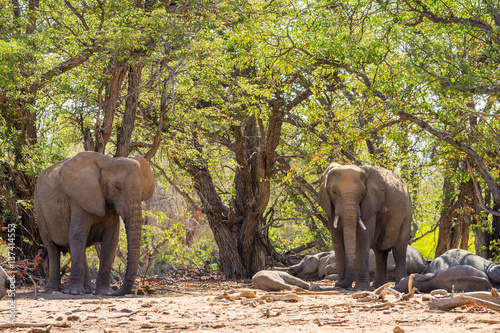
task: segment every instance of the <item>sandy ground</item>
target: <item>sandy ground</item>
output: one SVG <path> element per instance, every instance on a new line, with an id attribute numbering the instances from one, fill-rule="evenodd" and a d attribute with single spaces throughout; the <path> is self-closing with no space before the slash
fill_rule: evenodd
<path id="1" fill-rule="evenodd" d="M 407 301 L 399 301 L 392 295 L 385 296 L 387 302 L 361 301 L 353 291 L 326 291 L 318 293 L 296 293 L 295 301 L 278 300 L 270 302 L 253 298 L 238 298 L 232 301 L 221 295 L 235 296 L 252 289 L 248 282 L 222 281 L 212 280 L 193 283 L 171 283 L 157 286 L 158 294 L 142 295 L 127 295 L 123 297 L 107 297 L 91 295 L 71 296 L 60 293 L 34 293 L 34 288 L 22 288 L 16 291 L 16 322 L 26 327 L 7 327 L 0 325 L 0 331 L 13 332 L 176 332 L 184 331 L 205 332 L 329 332 L 333 331 L 342 332 L 500 332 L 500 313 L 478 306 L 465 306 L 448 312 L 432 310 L 428 307 L 430 295 L 416 295 Z M 0 323 L 9 322 L 9 298 L 5 297 L 0 303 Z M 331 281 L 324 281 L 319 283 L 324 290 L 331 286 Z M 264 292 L 253 290 L 257 297 L 270 295 Z"/>

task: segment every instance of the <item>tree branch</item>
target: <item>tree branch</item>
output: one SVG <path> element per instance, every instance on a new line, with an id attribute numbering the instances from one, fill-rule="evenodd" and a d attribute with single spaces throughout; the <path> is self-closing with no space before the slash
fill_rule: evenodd
<path id="1" fill-rule="evenodd" d="M 397 113 L 400 118 L 412 122 L 416 124 L 424 130 L 440 139 L 445 142 L 455 147 L 468 155 L 473 159 L 481 174 L 492 194 L 496 203 L 500 204 L 500 190 L 495 181 L 489 172 L 487 168 L 482 159 L 477 152 L 468 146 L 458 141 L 453 139 L 450 135 L 444 132 L 439 131 L 426 122 L 420 119 L 415 116 L 410 114 L 403 111 L 398 111 Z"/>
<path id="2" fill-rule="evenodd" d="M 47 83 L 55 77 L 64 73 L 78 66 L 87 60 L 104 46 L 106 42 L 105 40 L 96 42 L 92 47 L 86 49 L 80 53 L 78 55 L 59 64 L 50 70 L 41 75 L 40 79 L 36 82 L 31 85 L 28 89 L 28 93 L 34 93 L 38 91 L 44 87 Z"/>

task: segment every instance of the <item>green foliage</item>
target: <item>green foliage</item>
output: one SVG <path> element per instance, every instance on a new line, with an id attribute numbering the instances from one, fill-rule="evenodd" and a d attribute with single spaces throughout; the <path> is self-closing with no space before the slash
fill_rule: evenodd
<path id="1" fill-rule="evenodd" d="M 320 210 L 313 195 L 322 172 L 330 162 L 380 165 L 396 171 L 408 183 L 414 203 L 414 220 L 419 227 L 417 237 L 432 229 L 443 211 L 442 184 L 445 178 L 457 185 L 471 178 L 466 164 L 468 160 L 481 189 L 489 188 L 484 169 L 497 184 L 500 180 L 497 148 L 500 144 L 498 69 L 500 50 L 497 24 L 493 18 L 498 9 L 483 2 L 429 1 L 424 5 L 419 1 L 396 3 L 384 1 L 223 1 L 215 2 L 191 0 L 174 8 L 161 2 L 147 1 L 142 9 L 130 1 L 85 2 L 76 7 L 79 17 L 66 2 L 49 0 L 41 2 L 36 10 L 25 9 L 20 17 L 14 16 L 12 1 L 0 0 L 0 89 L 0 163 L 34 177 L 44 168 L 81 150 L 84 132 L 96 138 L 103 120 L 104 104 L 113 66 L 143 65 L 141 91 L 132 137 L 134 153 L 145 154 L 151 146 L 159 125 L 163 126 L 160 147 L 153 161 L 168 166 L 167 175 L 180 181 L 176 185 L 194 198 L 196 193 L 184 170 L 175 169 L 173 161 L 205 159 L 218 192 L 225 205 L 232 208 L 235 195 L 234 175 L 240 163 L 235 160 L 235 136 L 252 120 L 256 121 L 261 141 L 267 136 L 273 112 L 272 102 L 283 103 L 279 145 L 275 149 L 277 163 L 272 178 L 262 180 L 270 183 L 269 216 L 273 212 L 269 234 L 272 244 L 283 251 L 317 239 L 330 239 L 319 218 Z M 162 249 L 151 272 L 170 266 L 201 266 L 215 246 L 206 240 L 191 248 L 182 244 L 184 228 L 175 222 L 169 230 L 145 225 L 143 232 L 143 253 L 150 253 L 160 244 Z M 16 208 L 30 209 L 30 198 L 19 198 L 7 177 L 3 177 L 0 198 L 1 217 L 14 217 Z M 125 77 L 119 92 L 106 153 L 113 154 L 124 117 L 129 84 Z M 414 244 L 428 257 L 432 256 L 437 236 L 437 230 Z M 70 70 L 60 71 L 62 64 L 80 57 L 94 47 L 92 55 Z M 34 115 L 35 137 L 27 138 L 27 115 Z M 402 112 L 416 117 L 428 126 L 421 127 L 402 118 Z M 484 166 L 481 174 L 477 165 L 464 145 L 478 155 Z M 430 127 L 451 137 L 448 141 L 429 132 Z M 121 233 L 120 249 L 125 255 L 127 246 Z M 194 136 L 201 146 L 193 146 Z"/>

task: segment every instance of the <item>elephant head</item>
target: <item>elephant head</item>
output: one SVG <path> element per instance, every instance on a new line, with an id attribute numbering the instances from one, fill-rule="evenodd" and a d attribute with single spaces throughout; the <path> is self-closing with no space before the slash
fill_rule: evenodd
<path id="1" fill-rule="evenodd" d="M 127 237 L 128 249 L 128 260 L 125 279 L 122 287 L 113 295 L 122 295 L 126 293 L 132 288 L 138 269 L 141 243 L 142 209 L 141 201 L 147 200 L 152 196 L 154 189 L 154 177 L 146 160 L 142 157 L 126 158 L 112 158 L 103 154 L 91 152 L 81 152 L 66 162 L 60 171 L 62 191 L 75 200 L 80 209 L 101 217 L 115 212 L 124 219 Z"/>
<path id="2" fill-rule="evenodd" d="M 379 171 L 375 167 L 369 166 L 340 165 L 334 163 L 329 166 L 322 175 L 318 199 L 320 205 L 327 214 L 331 231 L 336 228 L 341 232 L 342 245 L 344 252 L 345 258 L 336 259 L 338 263 L 343 263 L 345 267 L 339 267 L 339 274 L 342 279 L 345 274 L 343 284 L 350 286 L 354 280 L 355 274 L 356 252 L 358 238 L 357 233 L 364 232 L 373 233 L 376 216 L 377 212 L 384 210 L 385 203 L 385 182 Z"/>

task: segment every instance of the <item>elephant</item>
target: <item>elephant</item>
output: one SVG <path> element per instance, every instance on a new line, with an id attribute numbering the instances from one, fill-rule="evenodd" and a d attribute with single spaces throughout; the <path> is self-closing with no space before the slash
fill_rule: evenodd
<path id="1" fill-rule="evenodd" d="M 500 265 L 494 263 L 468 251 L 461 249 L 452 249 L 431 261 L 424 272 L 425 273 L 434 273 L 458 265 L 466 265 L 471 266 L 485 273 L 493 286 L 500 286 Z"/>
<path id="2" fill-rule="evenodd" d="M 306 255 L 298 264 L 288 267 L 275 267 L 275 269 L 288 272 L 292 275 L 302 279 L 320 279 L 324 278 L 332 280 L 338 280 L 338 275 L 337 266 L 335 260 L 335 252 L 321 252 L 311 255 Z M 427 265 L 427 261 L 423 257 L 421 253 L 415 248 L 408 245 L 406 254 L 407 274 L 422 273 L 425 269 Z M 394 258 L 391 251 L 389 252 L 388 259 L 388 276 L 389 280 L 395 280 L 395 267 Z M 370 277 L 373 277 L 375 273 L 375 254 L 371 248 L 369 251 L 369 269 Z"/>
<path id="3" fill-rule="evenodd" d="M 427 265 L 427 261 L 423 257 L 421 253 L 415 248 L 408 245 L 407 248 L 406 257 L 407 275 L 417 273 L 421 273 L 425 270 Z M 387 269 L 388 279 L 392 281 L 396 281 L 396 267 L 394 257 L 392 253 L 393 252 L 389 252 L 387 264 Z M 333 263 L 326 266 L 324 273 L 326 279 L 334 280 L 338 280 L 338 273 L 336 263 Z M 371 278 L 375 275 L 376 268 L 375 261 L 375 252 L 371 249 L 369 251 L 369 272 Z"/>
<path id="4" fill-rule="evenodd" d="M 349 165 L 342 165 L 333 163 L 327 167 L 321 178 L 318 199 L 319 204 L 328 216 L 328 224 L 332 239 L 338 270 L 339 280 L 335 286 L 342 288 L 350 288 L 355 280 L 355 289 L 370 289 L 369 260 L 369 248 L 374 250 L 376 261 L 376 270 L 373 284 L 375 288 L 387 282 L 387 260 L 388 254 L 391 249 L 394 255 L 397 281 L 406 276 L 406 253 L 410 235 L 412 212 L 412 204 L 408 189 L 404 181 L 393 172 L 381 167 L 365 165 L 361 166 Z"/>
<path id="5" fill-rule="evenodd" d="M 465 265 L 458 265 L 433 273 L 415 274 L 412 285 L 414 287 L 421 292 L 428 293 L 437 289 L 444 289 L 450 292 L 488 291 L 492 289 L 492 286 L 489 281 L 487 275 L 483 272 L 471 266 Z M 398 282 L 394 288 L 396 290 L 401 292 L 408 293 L 408 284 L 410 277 L 405 277 Z"/>
<path id="6" fill-rule="evenodd" d="M 285 272 L 269 270 L 261 270 L 255 274 L 252 278 L 253 285 L 255 288 L 267 291 L 293 290 L 297 287 L 304 289 L 313 291 L 317 291 L 320 289 L 318 285 L 308 283 Z"/>
<path id="7" fill-rule="evenodd" d="M 91 291 L 90 279 L 86 256 L 86 248 L 97 242 L 101 242 L 100 264 L 96 282 L 95 294 L 122 296 L 128 292 L 133 286 L 138 269 L 141 243 L 142 209 L 142 201 L 149 199 L 154 192 L 154 176 L 146 160 L 138 156 L 131 158 L 118 157 L 114 158 L 98 152 L 80 152 L 71 158 L 57 163 L 44 170 L 40 175 L 35 187 L 34 198 L 34 207 L 42 242 L 47 251 L 49 263 L 49 281 L 44 291 L 50 292 L 61 289 L 60 274 L 60 253 L 68 250 L 71 254 L 72 264 L 69 281 L 62 292 L 77 295 L 81 295 Z M 111 271 L 119 239 L 120 216 L 123 218 L 127 236 L 128 251 L 127 256 L 128 260 L 124 281 L 120 289 L 114 292 L 110 287 Z"/>
<path id="8" fill-rule="evenodd" d="M 310 255 L 306 255 L 299 263 L 289 267 L 275 267 L 276 270 L 285 271 L 290 274 L 298 278 L 303 279 L 318 279 L 323 277 L 325 269 L 327 265 L 335 260 L 333 254 L 333 260 L 328 258 L 332 257 L 332 252 L 321 252 L 314 254 Z"/>
<path id="9" fill-rule="evenodd" d="M 5 270 L 0 265 L 0 299 L 2 299 L 11 287 L 12 279 L 13 278 L 9 277 Z"/>

